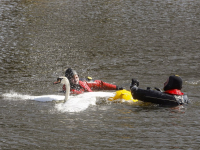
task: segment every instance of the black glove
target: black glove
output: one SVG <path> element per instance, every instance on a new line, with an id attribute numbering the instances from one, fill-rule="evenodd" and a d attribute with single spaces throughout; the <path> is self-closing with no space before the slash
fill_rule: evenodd
<path id="1" fill-rule="evenodd" d="M 123 90 L 125 88 L 121 87 L 116 86 L 116 90 Z"/>
<path id="2" fill-rule="evenodd" d="M 136 87 L 140 86 L 139 85 L 139 81 L 136 79 L 132 79 L 132 80 L 131 84 L 130 89 L 135 86 Z"/>

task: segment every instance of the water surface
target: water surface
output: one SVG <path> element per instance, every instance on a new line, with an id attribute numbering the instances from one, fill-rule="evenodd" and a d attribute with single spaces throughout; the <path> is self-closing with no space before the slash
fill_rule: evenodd
<path id="1" fill-rule="evenodd" d="M 101 1 L 88 0 L 80 1 L 52 0 L 9 0 L 0 2 L 0 95 L 0 138 L 0 149 L 119 149 L 198 149 L 200 144 L 199 135 L 200 131 L 199 122 L 200 75 L 199 71 L 200 59 L 200 22 L 199 11 L 200 2 L 196 0 L 171 0 L 161 1 L 155 0 L 151 1 L 143 0 L 123 1 L 119 0 Z M 95 103 L 95 99 L 90 103 L 94 104 L 83 111 L 77 112 L 60 111 L 57 104 L 50 102 L 43 102 L 33 101 L 23 97 L 32 96 L 57 94 L 61 87 L 52 84 L 58 76 L 64 75 L 64 70 L 69 67 L 74 67 L 82 78 L 88 76 L 121 86 L 129 89 L 131 78 L 137 78 L 140 82 L 140 88 L 153 87 L 162 88 L 165 81 L 169 75 L 178 74 L 183 78 L 183 87 L 182 92 L 186 93 L 191 100 L 191 104 L 179 109 L 162 108 L 153 106 L 101 103 Z M 21 98 L 3 97 L 4 93 L 21 95 Z M 88 102 L 89 98 L 82 98 Z"/>

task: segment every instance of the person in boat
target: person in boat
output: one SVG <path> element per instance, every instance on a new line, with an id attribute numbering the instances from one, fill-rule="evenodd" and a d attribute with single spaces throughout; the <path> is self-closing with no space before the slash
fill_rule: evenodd
<path id="1" fill-rule="evenodd" d="M 130 85 L 131 93 L 134 99 L 137 99 L 145 102 L 149 102 L 161 105 L 162 106 L 176 106 L 186 104 L 190 103 L 189 102 L 187 95 L 183 95 L 185 94 L 181 92 L 182 86 L 182 78 L 177 75 L 171 75 L 164 84 L 164 92 L 157 88 L 154 89 L 156 90 L 152 90 L 152 89 L 148 87 L 146 90 L 138 88 L 139 87 L 139 83 L 136 79 L 132 79 L 131 86 Z"/>
<path id="2" fill-rule="evenodd" d="M 116 86 L 116 85 L 104 82 L 100 80 L 95 80 L 93 81 L 91 77 L 89 77 L 85 80 L 79 80 L 79 78 L 78 73 L 73 69 L 69 68 L 65 71 L 65 75 L 68 79 L 70 83 L 70 93 L 75 94 L 80 94 L 86 92 L 93 92 L 93 90 L 121 90 L 124 88 L 120 87 Z M 63 87 L 63 91 L 66 91 L 66 88 L 64 84 Z"/>

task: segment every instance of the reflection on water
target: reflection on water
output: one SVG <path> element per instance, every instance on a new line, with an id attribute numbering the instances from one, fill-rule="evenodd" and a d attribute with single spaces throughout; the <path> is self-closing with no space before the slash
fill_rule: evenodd
<path id="1" fill-rule="evenodd" d="M 194 0 L 160 1 L 156 0 L 150 1 L 145 0 L 129 1 L 102 0 L 98 1 L 91 0 L 77 1 L 51 0 L 9 0 L 0 2 L 0 95 L 12 91 L 26 95 L 37 95 L 56 94 L 62 87 L 52 86 L 53 81 L 59 76 L 64 74 L 65 68 L 70 67 L 75 68 L 81 77 L 91 76 L 95 79 L 99 79 L 128 88 L 132 77 L 140 80 L 140 87 L 145 88 L 149 86 L 162 88 L 164 82 L 170 74 L 179 74 L 184 80 L 183 90 L 192 100 L 192 104 L 180 111 L 172 111 L 168 109 L 154 107 L 117 104 L 100 104 L 90 107 L 82 113 L 72 114 L 56 112 L 54 103 L 42 103 L 31 101 L 22 101 L 0 98 L 0 125 L 2 129 L 0 143 L 1 149 L 27 149 L 27 145 L 33 149 L 56 148 L 64 149 L 68 148 L 77 149 L 83 148 L 90 149 L 97 148 L 101 149 L 138 148 L 147 149 L 151 148 L 158 149 L 162 148 L 169 149 L 186 149 L 190 148 L 197 149 L 199 144 L 198 138 L 199 132 L 198 120 L 199 108 L 199 62 L 200 35 L 199 8 L 200 1 Z"/>

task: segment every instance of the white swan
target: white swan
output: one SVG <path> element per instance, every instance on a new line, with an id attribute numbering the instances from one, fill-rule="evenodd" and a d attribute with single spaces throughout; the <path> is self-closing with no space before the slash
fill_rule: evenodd
<path id="1" fill-rule="evenodd" d="M 67 77 L 62 76 L 58 78 L 57 77 L 57 81 L 53 83 L 56 84 L 63 84 L 64 85 L 65 83 L 66 89 L 64 101 L 65 102 L 68 100 L 70 92 L 70 84 L 68 79 L 67 78 Z"/>

